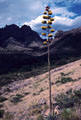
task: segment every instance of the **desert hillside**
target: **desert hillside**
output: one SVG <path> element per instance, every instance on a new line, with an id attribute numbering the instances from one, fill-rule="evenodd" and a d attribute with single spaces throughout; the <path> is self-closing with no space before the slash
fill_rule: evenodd
<path id="1" fill-rule="evenodd" d="M 47 116 L 49 112 L 49 103 L 48 98 L 49 93 L 48 76 L 48 72 L 46 72 L 46 73 L 28 78 L 28 79 L 16 81 L 9 84 L 0 88 L 0 110 L 3 110 L 5 115 L 4 114 L 5 118 L 3 119 L 7 120 L 6 119 L 7 116 L 8 120 L 39 120 L 36 118 L 40 115 Z M 58 114 L 60 114 L 61 110 L 64 108 L 75 108 L 76 105 L 75 104 L 79 105 L 81 102 L 80 98 L 81 98 L 81 60 L 80 60 L 73 62 L 51 70 L 52 84 L 52 103 L 57 105 L 55 107 L 59 106 L 61 108 L 58 110 Z M 72 100 L 70 97 L 67 96 L 72 96 Z M 80 110 L 79 107 L 78 109 Z M 0 114 L 1 116 L 1 112 Z M 2 118 L 1 120 L 3 120 Z M 64 101 L 65 100 L 67 101 Z"/>

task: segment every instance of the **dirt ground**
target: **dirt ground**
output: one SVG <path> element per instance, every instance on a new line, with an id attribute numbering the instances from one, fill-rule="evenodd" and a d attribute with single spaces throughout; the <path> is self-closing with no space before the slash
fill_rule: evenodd
<path id="1" fill-rule="evenodd" d="M 38 104 L 41 98 L 46 100 L 47 105 L 49 106 L 49 90 L 48 73 L 44 73 L 44 74 L 36 76 L 37 77 L 32 77 L 28 79 L 23 80 L 14 82 L 8 85 L 1 88 L 1 90 L 3 94 L 4 95 L 1 95 L 9 99 L 4 102 L 3 103 L 4 107 L 2 108 L 9 112 L 13 114 L 14 114 L 14 120 L 26 120 L 26 116 L 28 112 L 28 109 L 32 106 Z M 81 60 L 80 60 L 73 62 L 57 68 L 51 70 L 51 74 L 52 88 L 52 97 L 54 98 L 59 94 L 67 91 L 72 88 L 74 91 L 75 89 L 77 90 L 81 88 Z M 58 83 L 56 85 L 56 81 L 60 80 L 62 76 L 62 74 L 65 74 L 65 77 L 69 77 L 77 81 L 68 82 L 64 84 Z M 11 100 L 16 94 L 20 94 L 25 96 L 23 98 L 22 96 L 22 101 L 21 101 L 16 104 L 14 104 Z M 9 91 L 5 90 L 9 88 Z M 54 100 L 53 101 L 54 103 Z"/>

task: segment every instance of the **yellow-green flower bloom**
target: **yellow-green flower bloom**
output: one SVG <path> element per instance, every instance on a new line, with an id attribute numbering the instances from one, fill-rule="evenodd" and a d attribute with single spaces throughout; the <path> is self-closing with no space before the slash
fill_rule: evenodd
<path id="1" fill-rule="evenodd" d="M 48 42 L 50 40 L 47 39 L 46 41 Z"/>
<path id="2" fill-rule="evenodd" d="M 42 26 L 41 28 L 44 30 L 48 29 L 47 28 L 47 26 Z"/>
<path id="3" fill-rule="evenodd" d="M 46 15 L 45 16 L 44 14 L 43 19 L 50 19 L 50 16 Z"/>
<path id="4" fill-rule="evenodd" d="M 54 18 L 50 18 L 50 21 L 54 21 Z"/>
<path id="5" fill-rule="evenodd" d="M 42 33 L 43 36 L 46 36 L 46 33 Z"/>
<path id="6" fill-rule="evenodd" d="M 53 29 L 49 30 L 52 32 L 55 32 L 55 30 Z"/>
<path id="7" fill-rule="evenodd" d="M 44 13 L 45 14 L 47 14 L 46 10 Z"/>
<path id="8" fill-rule="evenodd" d="M 48 23 L 47 22 L 43 20 L 42 23 L 44 24 Z"/>
<path id="9" fill-rule="evenodd" d="M 52 11 L 50 10 L 48 13 L 48 15 L 52 15 Z"/>
<path id="10" fill-rule="evenodd" d="M 44 41 L 43 44 L 46 45 L 47 45 L 47 41 Z"/>
<path id="11" fill-rule="evenodd" d="M 52 21 L 48 21 L 48 24 L 52 24 Z"/>
<path id="12" fill-rule="evenodd" d="M 49 28 L 49 29 L 53 27 L 50 25 L 48 25 L 47 28 Z"/>
<path id="13" fill-rule="evenodd" d="M 48 33 L 48 37 L 52 37 L 54 35 L 50 33 L 49 35 Z"/>

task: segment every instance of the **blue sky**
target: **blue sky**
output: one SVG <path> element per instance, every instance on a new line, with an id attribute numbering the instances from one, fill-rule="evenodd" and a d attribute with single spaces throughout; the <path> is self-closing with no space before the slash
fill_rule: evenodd
<path id="1" fill-rule="evenodd" d="M 55 19 L 55 23 L 53 25 L 56 30 L 67 30 L 81 26 L 81 0 L 0 0 L 0 27 L 2 27 L 6 25 L 7 24 L 16 24 L 22 26 L 20 25 L 26 24 L 31 26 L 33 30 L 35 30 L 39 32 L 40 32 L 41 21 L 42 19 L 42 14 L 44 10 L 46 5 L 49 5 L 51 8 L 53 12 Z"/>

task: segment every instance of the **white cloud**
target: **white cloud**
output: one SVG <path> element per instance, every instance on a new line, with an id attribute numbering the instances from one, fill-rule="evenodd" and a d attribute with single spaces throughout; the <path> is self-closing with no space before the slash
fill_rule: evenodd
<path id="1" fill-rule="evenodd" d="M 35 26 L 41 23 L 42 19 L 43 19 L 42 16 L 43 15 L 39 16 L 35 19 L 30 21 L 31 22 L 26 22 L 23 24 L 28 25 L 33 29 L 35 29 Z"/>
<path id="2" fill-rule="evenodd" d="M 72 25 L 74 20 L 66 17 L 58 16 L 53 17 L 55 18 L 55 24 L 60 24 L 68 26 L 71 26 Z"/>
<path id="3" fill-rule="evenodd" d="M 67 24 L 67 22 L 69 26 L 70 26 L 73 20 L 68 17 L 74 17 L 76 14 L 72 12 L 70 12 L 64 7 L 60 7 L 58 8 L 52 9 L 53 12 L 55 16 L 55 21 L 56 19 L 55 25 L 58 21 L 60 25 L 61 24 Z M 38 17 L 34 19 L 29 22 L 24 22 L 25 25 L 27 25 L 31 26 L 32 29 L 36 29 L 37 25 L 41 24 L 42 19 L 42 15 L 38 16 Z M 60 16 L 56 16 L 59 14 L 60 14 Z"/>
<path id="4" fill-rule="evenodd" d="M 58 8 L 52 9 L 52 10 L 55 15 L 60 14 L 61 16 L 68 17 L 74 17 L 76 14 L 72 12 L 70 12 L 65 8 L 67 7 L 60 7 Z"/>
<path id="5" fill-rule="evenodd" d="M 68 30 L 76 27 L 80 27 L 81 25 L 81 16 L 77 17 L 74 19 L 66 17 L 60 16 L 56 16 L 54 17 L 55 19 L 53 26 L 56 30 L 60 30 L 58 29 L 64 30 Z M 25 22 L 24 24 L 28 25 L 34 30 L 38 31 L 40 34 L 41 28 L 39 27 L 43 24 L 41 24 L 42 18 L 42 14 L 40 17 L 39 15 L 36 19 L 29 21 L 31 22 Z"/>

